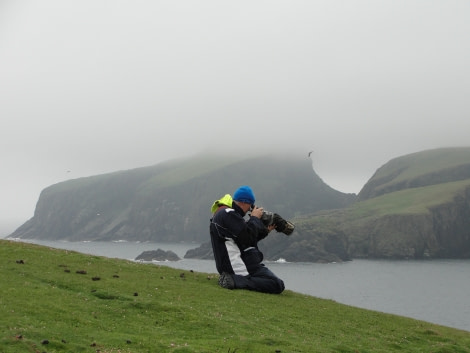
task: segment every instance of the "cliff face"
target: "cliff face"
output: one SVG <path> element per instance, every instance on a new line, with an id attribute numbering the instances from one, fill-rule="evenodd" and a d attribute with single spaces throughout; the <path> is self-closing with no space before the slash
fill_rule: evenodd
<path id="1" fill-rule="evenodd" d="M 339 229 L 310 229 L 300 224 L 297 229 L 295 239 L 280 234 L 270 238 L 260 246 L 266 257 L 270 260 L 284 259 L 290 262 L 317 262 L 321 263 L 338 262 L 351 260 L 348 250 L 348 240 L 345 234 Z M 275 237 L 282 237 L 279 242 Z"/>
<path id="2" fill-rule="evenodd" d="M 365 222 L 359 226 L 350 225 L 346 222 L 342 227 L 349 228 L 349 246 L 348 250 L 351 257 L 358 258 L 382 258 L 405 259 L 442 258 L 470 258 L 470 185 L 452 202 L 443 204 L 433 207 L 427 212 L 419 214 L 409 214 L 387 215 Z"/>
<path id="3" fill-rule="evenodd" d="M 231 194 L 239 185 L 250 184 L 253 188 L 259 205 L 270 211 L 277 212 L 287 219 L 302 213 L 312 213 L 318 210 L 343 207 L 352 203 L 357 195 L 345 194 L 332 189 L 324 183 L 313 170 L 310 159 L 287 156 L 269 156 L 247 159 L 224 159 L 220 157 L 200 156 L 194 158 L 173 161 L 150 167 L 67 181 L 47 188 L 41 193 L 33 218 L 16 230 L 10 237 L 29 239 L 56 239 L 73 241 L 94 240 L 110 241 L 115 240 L 146 241 L 207 242 L 211 203 L 227 193 Z"/>
<path id="4" fill-rule="evenodd" d="M 365 223 L 359 227 L 351 227 L 349 233 L 351 238 L 349 250 L 352 257 L 359 258 L 377 258 L 408 259 L 430 257 L 436 257 L 438 246 L 432 230 L 432 219 L 429 215 L 421 214 L 419 215 L 391 215 L 378 218 Z"/>
<path id="5" fill-rule="evenodd" d="M 331 249 L 338 259 L 357 258 L 419 259 L 432 258 L 470 258 L 470 148 L 450 148 L 420 152 L 394 159 L 377 170 L 358 195 L 358 201 L 344 209 L 318 213 L 309 217 L 302 217 L 294 220 L 299 232 L 284 249 L 280 249 L 279 257 L 290 255 L 302 262 L 307 254 L 313 254 L 312 248 L 316 250 L 315 261 L 331 258 L 325 249 Z M 336 247 L 329 247 L 324 239 L 329 239 Z M 297 252 L 288 252 L 295 248 Z"/>
<path id="6" fill-rule="evenodd" d="M 98 239 L 108 240 L 108 233 L 107 229 L 111 228 L 121 220 L 126 218 L 129 211 L 129 203 L 141 183 L 149 177 L 149 170 L 140 170 L 127 173 L 114 173 L 109 176 L 100 176 L 73 180 L 48 187 L 41 192 L 33 217 L 14 232 L 10 237 L 29 239 L 47 239 L 68 240 L 72 241 Z"/>
<path id="7" fill-rule="evenodd" d="M 431 209 L 433 230 L 433 234 L 438 246 L 438 250 L 436 252 L 436 256 L 445 258 L 449 257 L 464 258 L 470 258 L 470 185 L 459 195 L 455 197 L 454 202 L 437 206 Z"/>
<path id="8" fill-rule="evenodd" d="M 380 168 L 363 188 L 358 196 L 359 202 L 354 206 L 357 210 L 362 205 L 369 203 L 375 206 L 375 210 L 370 207 L 364 217 L 353 220 L 347 217 L 342 218 L 342 230 L 348 233 L 350 255 L 354 257 L 397 258 L 470 258 L 470 148 L 448 148 L 421 152 L 395 159 Z"/>

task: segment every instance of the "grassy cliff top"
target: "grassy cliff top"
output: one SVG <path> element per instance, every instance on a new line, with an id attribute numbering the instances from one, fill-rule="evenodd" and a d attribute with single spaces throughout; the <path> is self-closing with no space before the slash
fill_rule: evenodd
<path id="1" fill-rule="evenodd" d="M 470 352 L 470 333 L 412 319 L 356 308 L 317 298 L 288 291 L 280 295 L 270 295 L 240 290 L 229 291 L 219 287 L 215 275 L 83 254 L 22 243 L 0 240 L 0 314 L 1 320 L 0 351 L 4 353 L 17 352 L 267 352 Z"/>
<path id="2" fill-rule="evenodd" d="M 470 179 L 464 180 L 427 186 L 406 189 L 383 195 L 370 199 L 356 203 L 349 207 L 349 212 L 352 218 L 363 217 L 373 217 L 396 214 L 407 214 L 428 213 L 431 207 L 452 202 L 459 193 L 463 193 L 470 185 Z"/>
<path id="3" fill-rule="evenodd" d="M 453 148 L 443 148 L 423 151 L 403 156 L 393 159 L 378 169 L 368 182 L 364 186 L 358 196 L 362 200 L 379 196 L 383 194 L 400 190 L 461 180 L 470 179 L 470 147 L 457 147 Z"/>
<path id="4" fill-rule="evenodd" d="M 375 177 L 382 178 L 398 170 L 402 170 L 393 180 L 394 183 L 402 180 L 411 179 L 421 175 L 430 173 L 436 171 L 443 170 L 470 163 L 470 147 L 456 147 L 454 148 L 443 148 L 427 150 L 410 154 L 393 159 L 377 171 Z"/>

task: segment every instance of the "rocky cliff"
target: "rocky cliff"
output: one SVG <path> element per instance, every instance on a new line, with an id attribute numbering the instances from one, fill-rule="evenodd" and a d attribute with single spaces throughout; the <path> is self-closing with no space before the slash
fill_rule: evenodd
<path id="1" fill-rule="evenodd" d="M 470 148 L 444 148 L 416 153 L 394 159 L 380 168 L 362 189 L 358 196 L 359 201 L 344 210 L 331 212 L 322 216 L 317 216 L 317 221 L 321 222 L 323 218 L 333 219 L 341 231 L 348 236 L 348 254 L 354 258 L 382 258 L 411 259 L 434 258 L 470 258 Z"/>
<path id="2" fill-rule="evenodd" d="M 355 258 L 383 258 L 406 259 L 445 258 L 470 258 L 470 181 L 461 184 L 461 188 L 451 201 L 431 206 L 423 212 L 384 215 L 357 222 L 351 222 L 345 221 L 341 229 L 349 229 L 349 244 L 348 253 Z"/>
<path id="3" fill-rule="evenodd" d="M 257 204 L 288 218 L 304 213 L 312 213 L 318 210 L 344 207 L 354 202 L 356 195 L 338 192 L 325 184 L 312 168 L 311 160 L 307 156 L 273 155 L 250 158 L 232 158 L 216 156 L 198 156 L 159 164 L 155 166 L 72 180 L 50 186 L 42 191 L 33 217 L 9 236 L 19 238 L 56 239 L 73 241 L 94 240 L 108 241 L 115 240 L 146 241 L 207 242 L 211 203 L 227 193 L 232 193 L 239 185 L 250 184 L 256 192 Z"/>

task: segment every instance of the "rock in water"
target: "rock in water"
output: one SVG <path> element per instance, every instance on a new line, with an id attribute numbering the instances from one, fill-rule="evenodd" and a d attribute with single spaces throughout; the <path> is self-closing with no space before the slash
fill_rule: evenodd
<path id="1" fill-rule="evenodd" d="M 134 259 L 136 260 L 147 261 L 177 261 L 181 259 L 175 253 L 170 250 L 169 251 L 165 251 L 161 249 L 145 251 L 139 255 Z"/>

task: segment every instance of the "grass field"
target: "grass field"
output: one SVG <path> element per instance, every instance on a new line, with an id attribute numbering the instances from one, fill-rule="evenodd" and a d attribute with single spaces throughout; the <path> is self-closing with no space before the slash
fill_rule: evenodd
<path id="1" fill-rule="evenodd" d="M 463 331 L 402 317 L 351 307 L 330 301 L 288 291 L 280 295 L 270 295 L 240 290 L 228 291 L 217 286 L 217 275 L 172 269 L 167 267 L 88 255 L 29 244 L 0 240 L 0 352 L 222 352 L 226 353 L 259 352 L 283 353 L 298 352 L 470 352 L 470 332 Z"/>

